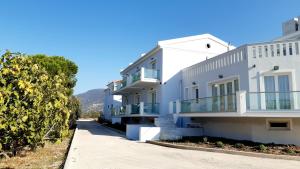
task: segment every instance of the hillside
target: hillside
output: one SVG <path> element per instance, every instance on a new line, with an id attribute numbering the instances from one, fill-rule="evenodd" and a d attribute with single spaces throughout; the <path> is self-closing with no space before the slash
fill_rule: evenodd
<path id="1" fill-rule="evenodd" d="M 94 89 L 87 91 L 87 92 L 76 95 L 77 99 L 78 97 L 81 103 L 82 112 L 100 111 L 104 110 L 103 109 L 104 90 L 104 89 Z"/>

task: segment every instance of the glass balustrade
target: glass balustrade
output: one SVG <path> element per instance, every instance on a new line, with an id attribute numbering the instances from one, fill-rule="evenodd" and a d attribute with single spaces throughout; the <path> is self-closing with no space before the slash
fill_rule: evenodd
<path id="1" fill-rule="evenodd" d="M 137 81 L 141 80 L 141 71 L 139 71 L 133 74 L 132 75 L 132 83 L 136 82 Z"/>
<path id="2" fill-rule="evenodd" d="M 149 69 L 145 68 L 144 71 L 144 78 L 159 79 L 160 79 L 159 76 L 159 71 L 154 69 Z"/>
<path id="3" fill-rule="evenodd" d="M 181 113 L 200 113 L 219 112 L 235 112 L 237 111 L 236 106 L 236 96 L 237 95 L 233 94 L 232 95 L 218 96 L 202 98 L 190 100 L 187 100 L 181 101 Z"/>
<path id="4" fill-rule="evenodd" d="M 247 93 L 247 110 L 254 111 L 268 111 L 289 110 L 300 110 L 300 92 L 298 91 L 293 91 L 289 92 L 259 92 L 254 93 L 254 92 Z"/>
<path id="5" fill-rule="evenodd" d="M 144 114 L 159 114 L 159 103 L 144 103 Z"/>

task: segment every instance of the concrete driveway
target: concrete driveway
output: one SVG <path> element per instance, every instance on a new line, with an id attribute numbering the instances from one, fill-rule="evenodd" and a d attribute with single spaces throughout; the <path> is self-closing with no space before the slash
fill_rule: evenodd
<path id="1" fill-rule="evenodd" d="M 190 150 L 183 150 L 158 146 L 145 143 L 141 143 L 127 140 L 124 136 L 102 126 L 95 122 L 80 120 L 78 123 L 78 129 L 75 134 L 70 150 L 65 166 L 65 169 L 202 169 L 274 169 L 278 168 L 285 169 L 300 169 L 300 161 L 280 160 L 233 155 L 218 153 L 206 152 Z"/>

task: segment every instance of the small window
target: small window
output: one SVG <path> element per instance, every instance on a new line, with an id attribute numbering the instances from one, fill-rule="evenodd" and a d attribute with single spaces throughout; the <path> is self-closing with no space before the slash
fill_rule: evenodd
<path id="1" fill-rule="evenodd" d="M 260 46 L 258 48 L 259 52 L 259 56 L 261 59 L 262 55 L 262 47 Z"/>
<path id="2" fill-rule="evenodd" d="M 268 129 L 271 130 L 291 130 L 291 121 L 289 120 L 269 120 L 267 121 Z"/>
<path id="3" fill-rule="evenodd" d="M 293 55 L 292 47 L 292 43 L 289 43 L 289 55 Z"/>
<path id="4" fill-rule="evenodd" d="M 271 56 L 274 57 L 274 45 L 272 45 L 270 46 L 271 50 Z"/>
<path id="5" fill-rule="evenodd" d="M 277 44 L 276 47 L 277 48 L 277 52 L 276 52 L 278 57 L 279 55 L 280 57 L 280 44 Z"/>
<path id="6" fill-rule="evenodd" d="M 286 44 L 283 44 L 283 56 L 286 56 L 287 52 L 286 51 Z"/>
<path id="7" fill-rule="evenodd" d="M 253 53 L 253 58 L 256 58 L 256 47 L 252 47 Z"/>
<path id="8" fill-rule="evenodd" d="M 266 57 L 268 57 L 268 46 L 264 46 L 265 56 Z"/>
<path id="9" fill-rule="evenodd" d="M 184 92 L 185 98 L 183 99 L 188 100 L 188 88 L 185 88 L 185 94 Z"/>
<path id="10" fill-rule="evenodd" d="M 295 46 L 296 54 L 299 55 L 299 46 L 297 41 L 295 44 Z"/>
<path id="11" fill-rule="evenodd" d="M 208 42 L 206 45 L 207 48 L 211 48 L 211 46 Z"/>

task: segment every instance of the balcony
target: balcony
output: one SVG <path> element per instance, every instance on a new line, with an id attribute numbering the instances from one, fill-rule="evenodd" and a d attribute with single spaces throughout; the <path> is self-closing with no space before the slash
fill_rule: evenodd
<path id="1" fill-rule="evenodd" d="M 121 83 L 120 81 L 117 85 L 116 89 L 113 94 L 118 95 L 126 94 L 127 93 L 134 92 L 146 87 L 151 87 L 159 83 L 160 81 L 159 71 L 158 70 L 143 68 L 143 66 L 140 70 L 124 78 L 123 79 Z"/>
<path id="2" fill-rule="evenodd" d="M 251 93 L 247 93 L 247 111 L 254 112 L 284 112 L 300 112 L 300 92 L 298 91 L 293 91 L 289 92 L 269 92 Z"/>
<path id="3" fill-rule="evenodd" d="M 286 92 L 276 92 L 254 93 L 252 92 L 248 93 L 245 91 L 240 91 L 232 95 L 209 97 L 190 100 L 187 100 L 172 102 L 169 103 L 169 113 L 173 114 L 177 114 L 178 116 L 201 117 L 300 117 L 300 92 L 296 91 Z"/>
<path id="4" fill-rule="evenodd" d="M 122 106 L 122 109 L 117 111 L 113 115 L 113 116 L 128 117 L 145 117 L 143 116 L 155 117 L 159 115 L 159 103 L 147 103 L 141 102 L 138 104 L 131 104 L 124 106 Z"/>

